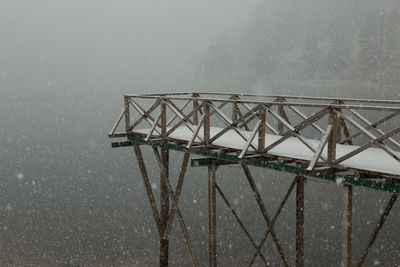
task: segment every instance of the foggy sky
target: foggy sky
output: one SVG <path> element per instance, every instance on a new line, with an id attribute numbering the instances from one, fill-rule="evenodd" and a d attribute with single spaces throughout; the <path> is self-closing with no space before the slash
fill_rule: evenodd
<path id="1" fill-rule="evenodd" d="M 0 82 L 2 97 L 5 90 L 13 94 L 36 92 L 40 93 L 70 91 L 102 92 L 111 91 L 130 93 L 134 91 L 156 90 L 178 87 L 184 87 L 192 59 L 205 51 L 210 41 L 217 33 L 237 30 L 249 20 L 251 9 L 261 0 L 243 1 L 236 0 L 202 1 L 187 1 L 183 0 L 165 1 L 106 1 L 102 0 L 82 1 L 55 1 L 49 0 L 27 1 L 1 0 L 0 5 Z"/>

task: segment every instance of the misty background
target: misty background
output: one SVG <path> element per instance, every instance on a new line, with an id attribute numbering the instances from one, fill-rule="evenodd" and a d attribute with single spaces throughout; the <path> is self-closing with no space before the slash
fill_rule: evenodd
<path id="1" fill-rule="evenodd" d="M 7 266 L 111 266 L 153 266 L 158 261 L 158 236 L 132 150 L 128 148 L 112 149 L 107 135 L 122 109 L 122 95 L 126 93 L 147 93 L 183 91 L 211 91 L 399 99 L 400 69 L 400 4 L 396 1 L 351 0 L 319 1 L 270 0 L 166 1 L 124 0 L 49 1 L 0 0 L 0 266 Z M 310 182 L 306 184 L 305 258 L 307 266 L 338 266 L 340 259 L 340 227 L 342 192 L 340 185 Z M 207 265 L 207 177 L 205 169 L 189 168 L 180 206 L 203 265 Z M 217 178 L 256 240 L 262 236 L 265 225 L 240 170 L 234 167 L 221 167 L 217 173 Z M 244 265 L 252 251 L 246 238 L 221 199 L 217 197 L 218 213 L 218 253 L 221 266 Z M 390 195 L 361 188 L 354 188 L 353 259 L 357 256 Z M 365 264 L 391 266 L 399 262 L 400 254 L 399 234 L 396 227 L 400 218 L 399 207 L 395 205 Z M 252 168 L 269 212 L 273 213 L 294 177 L 288 174 Z M 294 259 L 295 205 L 292 196 L 277 222 L 277 230 L 285 250 Z M 191 265 L 190 257 L 178 226 L 175 222 L 170 247 L 171 266 Z M 148 149 L 143 148 L 157 196 L 158 168 Z M 280 260 L 269 238 L 264 251 L 272 265 L 280 265 Z M 171 177 L 175 183 L 182 155 L 171 151 Z"/>

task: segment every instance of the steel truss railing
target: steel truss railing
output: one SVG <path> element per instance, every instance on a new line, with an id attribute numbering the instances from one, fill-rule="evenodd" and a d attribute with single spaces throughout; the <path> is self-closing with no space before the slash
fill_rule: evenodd
<path id="1" fill-rule="evenodd" d="M 186 141 L 186 149 L 225 149 L 215 144 L 219 140 L 223 140 L 228 132 L 234 131 L 246 145 L 241 148 L 231 152 L 238 152 L 241 160 L 253 159 L 257 157 L 261 159 L 293 161 L 305 167 L 309 173 L 318 172 L 325 172 L 350 171 L 357 175 L 365 175 L 390 178 L 400 178 L 400 173 L 394 173 L 362 169 L 346 166 L 343 162 L 359 155 L 372 147 L 378 148 L 385 152 L 390 158 L 395 160 L 400 169 L 400 144 L 397 140 L 400 132 L 400 101 L 350 99 L 306 97 L 241 95 L 235 94 L 209 94 L 194 93 L 190 94 L 130 95 L 124 96 L 125 108 L 109 135 L 111 137 L 143 136 L 146 142 L 151 143 L 160 139 L 178 142 Z M 312 159 L 308 160 L 274 155 L 268 152 L 293 137 L 300 141 L 313 155 Z M 356 144 L 354 149 L 336 158 L 337 146 L 343 144 Z M 181 127 L 190 131 L 191 136 L 190 140 L 179 140 L 174 134 Z M 281 138 L 266 146 L 265 133 L 275 134 Z M 216 134 L 210 137 L 210 128 L 216 124 L 222 129 Z M 165 126 L 165 133 L 161 134 L 162 126 L 160 122 L 162 116 L 169 117 Z M 121 132 L 115 132 L 124 117 L 125 123 L 125 129 Z M 310 139 L 320 140 L 318 147 L 309 141 Z M 144 128 L 148 129 L 146 135 L 135 130 Z M 308 109 L 312 114 L 308 115 L 300 109 Z M 382 130 L 378 126 L 385 126 L 388 130 Z M 144 106 L 150 102 L 149 108 Z M 244 130 L 251 134 L 244 134 Z M 326 156 L 322 154 L 327 150 Z M 246 97 L 251 99 L 240 99 Z"/>
<path id="2" fill-rule="evenodd" d="M 230 210 L 255 250 L 248 264 L 252 265 L 258 255 L 267 266 L 267 261 L 260 249 L 270 233 L 283 264 L 289 266 L 290 262 L 274 228 L 274 224 L 293 190 L 296 185 L 296 266 L 304 266 L 304 185 L 305 175 L 344 183 L 343 213 L 342 266 L 351 266 L 351 234 L 352 186 L 357 185 L 394 193 L 371 235 L 356 265 L 361 265 L 374 241 L 400 192 L 399 183 L 400 175 L 391 171 L 366 169 L 347 166 L 344 162 L 373 147 L 387 154 L 395 163 L 400 165 L 399 125 L 400 101 L 288 96 L 265 96 L 245 94 L 207 93 L 174 93 L 167 94 L 125 95 L 123 111 L 109 134 L 110 138 L 127 137 L 127 141 L 113 143 L 113 147 L 126 146 L 133 146 L 160 237 L 160 265 L 168 264 L 168 241 L 174 219 L 177 217 L 194 265 L 199 267 L 199 261 L 194 249 L 179 206 L 179 200 L 186 171 L 191 153 L 207 157 L 195 160 L 195 166 L 208 166 L 209 178 L 209 266 L 216 266 L 216 201 L 215 197 L 217 192 Z M 216 171 L 219 165 L 240 164 L 251 188 L 266 224 L 266 231 L 259 244 L 256 243 L 216 180 Z M 296 177 L 291 184 L 274 216 L 270 218 L 247 165 L 265 167 L 295 173 Z M 160 182 L 163 192 L 159 211 L 152 191 L 140 147 L 141 144 L 152 145 L 156 160 L 160 168 Z M 276 155 L 270 151 L 291 138 L 295 138 L 313 155 L 311 159 Z M 175 191 L 171 186 L 168 169 L 168 153 L 169 149 L 185 151 Z M 225 138 L 233 131 L 244 144 L 241 148 L 223 146 L 217 141 Z M 338 156 L 337 148 L 343 144 L 351 145 L 354 149 Z M 183 128 L 189 133 L 191 137 L 180 138 L 178 132 Z M 272 134 L 277 137 L 273 143 L 266 141 L 266 134 Z M 125 124 L 121 130 L 122 120 Z M 318 139 L 318 143 L 311 141 Z M 218 129 L 217 133 L 211 130 Z"/>

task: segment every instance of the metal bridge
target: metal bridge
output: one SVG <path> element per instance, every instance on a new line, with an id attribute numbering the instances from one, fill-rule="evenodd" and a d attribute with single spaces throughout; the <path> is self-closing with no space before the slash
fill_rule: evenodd
<path id="1" fill-rule="evenodd" d="M 248 263 L 250 267 L 258 256 L 267 265 L 269 265 L 261 249 L 270 234 L 284 266 L 304 266 L 304 183 L 308 176 L 343 184 L 342 234 L 342 266 L 361 266 L 383 225 L 400 192 L 400 143 L 395 140 L 400 138 L 400 101 L 384 100 L 260 95 L 227 93 L 187 93 L 125 95 L 123 111 L 109 134 L 109 138 L 124 138 L 118 142 L 113 142 L 112 147 L 133 146 L 159 235 L 160 239 L 160 266 L 168 266 L 168 243 L 173 221 L 177 217 L 194 265 L 200 265 L 179 206 L 179 201 L 189 160 L 192 167 L 208 167 L 209 266 L 217 266 L 216 225 L 216 196 L 218 192 L 255 249 Z M 257 244 L 215 180 L 217 167 L 228 164 L 237 164 L 242 168 L 266 224 L 265 233 Z M 391 196 L 356 262 L 351 262 L 352 212 L 353 185 L 391 193 Z M 274 215 L 268 212 L 254 181 L 249 165 L 293 173 L 295 177 Z M 274 228 L 274 224 L 296 186 L 296 262 L 290 262 Z M 156 203 L 141 150 L 140 145 L 151 145 L 160 170 L 160 205 Z M 169 175 L 169 150 L 183 151 L 183 158 L 176 188 L 172 188 Z M 191 155 L 201 155 L 195 159 Z"/>

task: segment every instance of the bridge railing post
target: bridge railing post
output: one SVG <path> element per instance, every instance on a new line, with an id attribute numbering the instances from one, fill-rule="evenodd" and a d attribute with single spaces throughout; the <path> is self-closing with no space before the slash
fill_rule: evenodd
<path id="1" fill-rule="evenodd" d="M 238 118 L 238 106 L 237 102 L 232 102 L 232 121 L 236 121 Z M 236 101 L 239 97 L 236 95 L 233 95 L 229 98 Z"/>
<path id="2" fill-rule="evenodd" d="M 197 125 L 199 121 L 198 120 L 198 113 L 197 108 L 199 104 L 198 105 L 198 100 L 193 100 L 193 111 L 194 109 L 193 117 L 193 121 L 195 125 Z M 192 97 L 196 98 L 200 96 L 198 95 L 200 94 L 194 93 L 193 92 Z"/>
<path id="3" fill-rule="evenodd" d="M 126 114 L 124 114 L 125 120 L 125 128 L 126 132 L 128 132 L 130 128 L 130 113 L 129 98 L 128 96 L 124 96 L 124 105 L 125 109 L 124 113 Z"/>
<path id="4" fill-rule="evenodd" d="M 287 116 L 283 105 L 278 105 L 278 112 L 279 116 L 283 118 L 287 121 L 289 121 Z M 279 135 L 282 135 L 284 131 L 284 124 L 282 122 L 278 122 L 278 131 Z M 275 100 L 278 102 L 285 102 L 285 99 L 281 97 L 279 97 Z"/>
<path id="5" fill-rule="evenodd" d="M 259 111 L 259 117 L 261 121 L 258 131 L 258 150 L 261 151 L 265 148 L 265 143 L 266 125 L 266 110 L 264 105 L 260 104 Z"/>
<path id="6" fill-rule="evenodd" d="M 204 104 L 204 113 L 205 113 L 203 129 L 204 129 L 204 139 L 205 145 L 207 145 L 209 144 L 210 136 L 210 107 L 207 101 Z"/>
<path id="7" fill-rule="evenodd" d="M 329 137 L 328 142 L 328 164 L 336 159 L 336 144 L 341 141 L 340 140 L 340 125 L 341 127 L 340 119 L 338 115 L 334 110 L 335 109 L 331 108 L 329 119 L 329 124 L 333 125 L 332 126 L 332 131 Z"/>
<path id="8" fill-rule="evenodd" d="M 351 251 L 352 217 L 352 185 L 344 185 L 343 190 L 343 199 L 342 222 L 342 232 L 341 267 L 347 267 L 351 266 Z M 328 141 L 328 162 L 329 164 L 336 159 L 336 146 L 341 140 L 342 120 L 338 114 L 332 107 L 331 109 L 329 122 L 332 126 L 332 131 Z M 339 103 L 335 102 L 335 104 L 341 104 Z"/>

